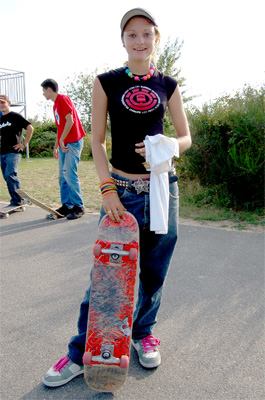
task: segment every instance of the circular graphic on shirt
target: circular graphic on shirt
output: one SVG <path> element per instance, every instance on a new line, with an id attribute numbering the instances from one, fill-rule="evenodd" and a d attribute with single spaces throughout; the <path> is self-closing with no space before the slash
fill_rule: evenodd
<path id="1" fill-rule="evenodd" d="M 125 107 L 129 110 L 133 112 L 140 113 L 145 113 L 154 111 L 160 104 L 160 99 L 157 93 L 151 89 L 147 87 L 143 86 L 137 86 L 129 88 L 122 97 L 122 102 Z"/>

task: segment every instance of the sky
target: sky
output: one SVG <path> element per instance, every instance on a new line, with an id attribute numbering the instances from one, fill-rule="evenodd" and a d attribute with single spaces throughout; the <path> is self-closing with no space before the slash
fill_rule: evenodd
<path id="1" fill-rule="evenodd" d="M 126 52 L 121 43 L 120 32 L 120 19 L 129 9 L 140 7 L 148 9 L 154 16 L 157 21 L 161 35 L 161 49 L 168 39 L 172 42 L 177 38 L 184 43 L 177 66 L 181 69 L 181 75 L 186 78 L 186 94 L 200 96 L 193 100 L 193 104 L 199 107 L 206 102 L 210 102 L 224 94 L 232 94 L 238 90 L 242 90 L 245 84 L 259 86 L 265 83 L 264 18 L 264 4 L 262 0 L 185 0 L 181 1 L 171 0 L 136 1 L 132 0 L 128 3 L 123 0 L 70 0 L 0 0 L 1 47 L 0 68 L 25 72 L 27 111 L 27 117 L 43 116 L 45 100 L 42 94 L 41 82 L 47 78 L 53 78 L 59 83 L 60 89 L 64 86 L 68 77 L 73 79 L 75 74 L 94 72 L 97 68 L 98 74 L 107 68 L 119 68 L 126 60 Z M 50 103 L 47 116 L 52 117 Z"/>

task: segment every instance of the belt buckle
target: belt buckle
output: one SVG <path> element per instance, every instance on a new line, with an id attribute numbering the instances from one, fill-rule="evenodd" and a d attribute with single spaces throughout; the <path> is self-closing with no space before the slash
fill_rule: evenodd
<path id="1" fill-rule="evenodd" d="M 144 191 L 148 193 L 149 191 L 149 185 L 150 181 L 149 180 L 143 181 L 141 177 L 139 177 L 138 180 L 134 181 L 131 186 L 133 186 L 138 194 L 139 194 Z"/>

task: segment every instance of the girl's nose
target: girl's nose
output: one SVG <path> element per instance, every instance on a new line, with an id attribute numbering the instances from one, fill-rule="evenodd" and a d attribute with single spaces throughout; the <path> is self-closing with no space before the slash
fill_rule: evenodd
<path id="1" fill-rule="evenodd" d="M 143 42 L 143 36 L 142 35 L 138 35 L 137 40 L 137 44 L 142 44 Z"/>

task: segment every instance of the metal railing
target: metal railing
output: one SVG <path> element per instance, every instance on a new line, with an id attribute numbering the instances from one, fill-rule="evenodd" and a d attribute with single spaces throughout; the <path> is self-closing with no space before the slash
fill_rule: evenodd
<path id="1" fill-rule="evenodd" d="M 12 70 L 0 67 L 0 94 L 4 94 L 8 96 L 11 102 L 11 107 L 22 107 L 18 113 L 23 114 L 24 118 L 27 118 L 26 98 L 25 81 L 25 73 L 20 71 Z M 27 144 L 26 149 L 26 153 L 28 159 L 29 157 L 29 149 Z"/>

